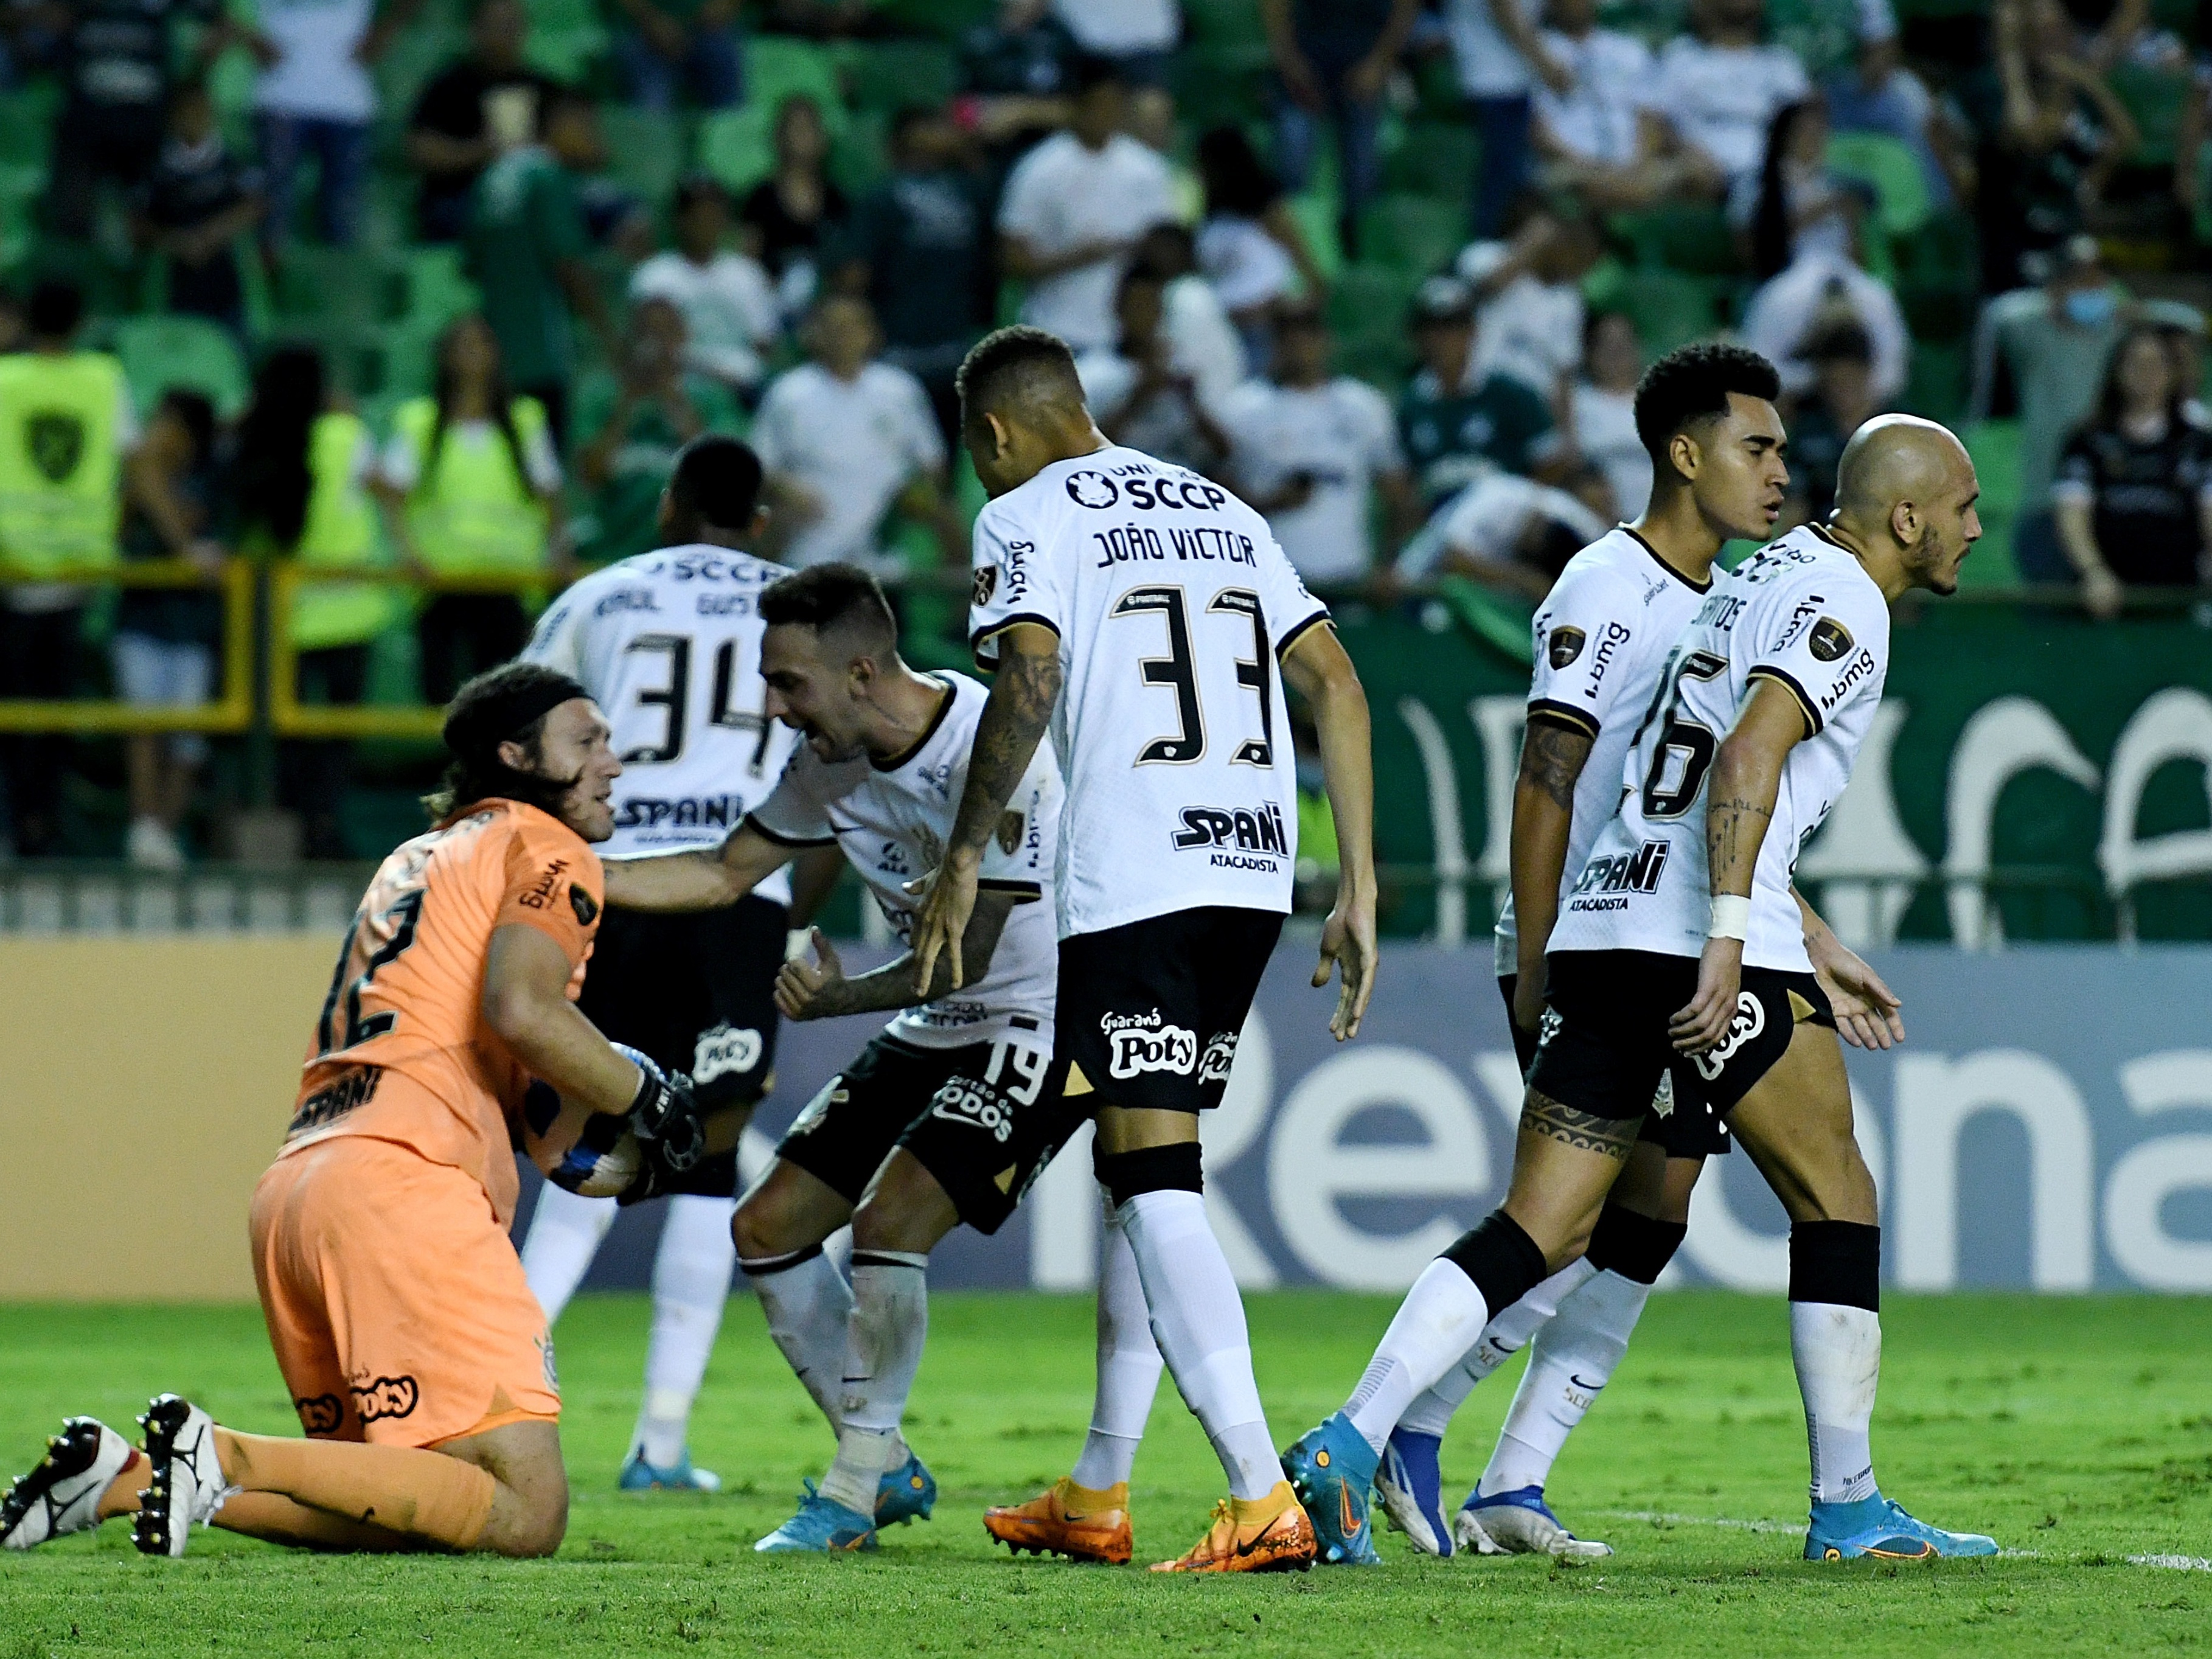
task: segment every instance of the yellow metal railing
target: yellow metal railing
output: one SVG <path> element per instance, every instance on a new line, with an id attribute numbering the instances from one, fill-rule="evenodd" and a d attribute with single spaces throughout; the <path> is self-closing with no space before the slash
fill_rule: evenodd
<path id="1" fill-rule="evenodd" d="M 397 738 L 438 740 L 445 712 L 438 706 L 343 706 L 301 702 L 298 693 L 298 648 L 292 640 L 289 624 L 295 596 L 302 586 L 343 582 L 380 584 L 428 593 L 542 594 L 560 586 L 558 579 L 544 571 L 453 574 L 376 568 L 334 571 L 279 560 L 270 568 L 269 712 L 271 729 L 281 737 L 320 738 Z"/>
<path id="2" fill-rule="evenodd" d="M 0 584 L 54 583 L 160 588 L 218 587 L 222 594 L 222 696 L 215 702 L 191 708 L 149 708 L 117 701 L 0 700 L 0 732 L 67 732 L 83 735 L 172 732 L 234 732 L 249 729 L 254 716 L 255 568 L 248 560 L 232 557 L 213 577 L 185 559 L 63 568 L 33 574 L 0 565 Z"/>

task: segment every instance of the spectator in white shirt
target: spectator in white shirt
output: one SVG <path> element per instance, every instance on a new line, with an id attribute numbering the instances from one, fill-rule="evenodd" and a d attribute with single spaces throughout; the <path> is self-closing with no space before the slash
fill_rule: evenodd
<path id="1" fill-rule="evenodd" d="M 872 310 L 862 298 L 832 295 L 814 306 L 803 336 L 812 359 L 770 382 L 750 436 L 761 459 L 774 512 L 770 530 L 784 562 L 800 568 L 833 561 L 851 562 L 882 574 L 898 574 L 878 545 L 878 526 L 894 504 L 937 532 L 949 562 L 965 559 L 964 532 L 944 492 L 945 448 L 925 390 L 910 373 L 873 360 L 880 341 Z"/>
<path id="2" fill-rule="evenodd" d="M 1652 476 L 1650 459 L 1638 434 L 1634 416 L 1634 393 L 1643 369 L 1643 346 L 1632 319 L 1622 311 L 1593 313 L 1585 328 L 1583 370 L 1568 398 L 1569 423 L 1575 455 L 1605 477 L 1612 500 L 1607 516 L 1622 522 L 1639 518 L 1648 503 Z"/>
<path id="3" fill-rule="evenodd" d="M 1691 17 L 1692 33 L 1669 41 L 1658 59 L 1658 102 L 1685 144 L 1704 162 L 1716 192 L 1724 191 L 1746 174 L 1755 175 L 1764 158 L 1769 129 L 1778 110 L 1806 96 L 1810 86 L 1803 67 L 1787 48 L 1760 42 L 1766 0 L 1694 0 Z"/>
<path id="4" fill-rule="evenodd" d="M 301 161 L 312 154 L 316 166 L 315 219 L 319 238 L 332 246 L 350 246 L 356 238 L 369 159 L 370 128 L 379 101 L 370 72 L 394 38 L 422 9 L 422 0 L 389 0 L 379 15 L 378 0 L 261 0 L 258 25 L 246 38 L 261 68 L 253 98 L 260 156 L 271 199 L 279 206 L 264 222 L 264 240 L 273 248 L 286 240 L 295 179 Z"/>
<path id="5" fill-rule="evenodd" d="M 1807 254 L 1756 290 L 1746 312 L 1741 331 L 1746 343 L 1777 365 L 1785 390 L 1796 397 L 1810 389 L 1816 376 L 1806 347 L 1822 329 L 1846 319 L 1865 331 L 1872 349 L 1871 390 L 1876 401 L 1886 407 L 1903 392 L 1909 372 L 1910 339 L 1900 307 L 1891 289 L 1847 258 L 1816 251 Z"/>
<path id="6" fill-rule="evenodd" d="M 1133 266 L 1122 278 L 1116 301 L 1121 337 L 1115 349 L 1084 353 L 1075 364 L 1085 398 L 1102 431 L 1113 441 L 1209 475 L 1218 471 L 1229 453 L 1230 441 L 1197 392 L 1194 379 L 1177 364 L 1173 343 L 1164 331 L 1164 284 L 1141 266 Z"/>
<path id="7" fill-rule="evenodd" d="M 1223 125 L 1208 131 L 1198 142 L 1197 161 L 1205 191 L 1206 215 L 1194 239 L 1198 264 L 1236 325 L 1252 361 L 1266 361 L 1272 353 L 1269 331 L 1275 307 L 1299 292 L 1318 295 L 1325 284 L 1279 185 L 1240 129 Z"/>
<path id="8" fill-rule="evenodd" d="M 1389 404 L 1364 381 L 1330 374 L 1332 343 L 1318 305 L 1301 301 L 1285 307 L 1276 325 L 1274 368 L 1271 378 L 1249 381 L 1232 396 L 1224 414 L 1233 447 L 1231 464 L 1241 494 L 1268 519 L 1279 544 L 1309 582 L 1346 583 L 1367 579 L 1376 562 L 1369 523 L 1370 490 L 1380 490 L 1388 511 L 1393 547 L 1419 515 Z"/>
<path id="9" fill-rule="evenodd" d="M 1162 330 L 1170 342 L 1176 370 L 1191 377 L 1197 395 L 1217 416 L 1225 398 L 1246 380 L 1249 371 L 1243 341 L 1212 284 L 1197 271 L 1194 238 L 1186 226 L 1164 222 L 1151 228 L 1139 242 L 1132 267 L 1154 276 L 1162 283 L 1164 313 Z"/>
<path id="10" fill-rule="evenodd" d="M 1684 187 L 1686 169 L 1657 98 L 1656 64 L 1648 46 L 1635 35 L 1596 27 L 1597 0 L 1551 0 L 1547 15 L 1552 27 L 1540 37 L 1544 52 L 1566 75 L 1563 88 L 1540 84 L 1534 89 L 1532 141 L 1546 188 L 1575 192 L 1598 211 L 1641 209 Z"/>
<path id="11" fill-rule="evenodd" d="M 1580 362 L 1585 309 L 1581 283 L 1604 252 L 1594 226 L 1582 219 L 1539 211 L 1528 216 L 1509 242 L 1476 242 L 1463 251 L 1456 264 L 1457 274 L 1470 285 L 1475 297 L 1478 345 L 1473 374 L 1480 380 L 1497 372 L 1512 375 L 1547 401 L 1555 401 Z"/>
<path id="12" fill-rule="evenodd" d="M 1599 509 L 1613 504 L 1603 477 L 1587 469 L 1571 477 L 1569 489 L 1549 486 L 1518 475 L 1495 471 L 1475 480 L 1445 503 L 1407 547 L 1393 574 L 1401 580 L 1418 580 L 1442 574 L 1459 575 L 1540 604 L 1570 558 L 1607 531 L 1607 519 Z"/>
<path id="13" fill-rule="evenodd" d="M 1533 18 L 1536 0 L 1443 0 L 1443 25 L 1481 151 L 1472 207 L 1474 234 L 1480 240 L 1501 234 L 1509 207 L 1528 185 L 1531 172 L 1529 138 L 1532 89 L 1540 81 L 1558 94 L 1570 89 L 1569 71 L 1543 47 Z"/>
<path id="14" fill-rule="evenodd" d="M 1135 243 L 1148 228 L 1174 217 L 1170 170 L 1155 152 L 1123 131 L 1127 98 L 1120 71 L 1112 64 L 1092 58 L 1079 65 L 1079 93 L 1074 101 L 1070 127 L 1034 147 L 1012 170 L 997 217 L 1006 274 L 1030 284 L 1020 313 L 1024 321 L 1057 334 L 1077 352 L 1111 345 L 1115 337 L 1114 298 L 1120 275 Z"/>
<path id="15" fill-rule="evenodd" d="M 1149 87 L 1164 84 L 1170 57 L 1182 33 L 1177 0 L 1052 0 L 1051 11 L 1085 51 L 1114 63 L 1122 80 L 1131 86 Z"/>
<path id="16" fill-rule="evenodd" d="M 647 258 L 632 275 L 629 286 L 629 299 L 666 298 L 682 312 L 688 329 L 684 368 L 720 382 L 738 394 L 748 396 L 758 386 L 763 372 L 763 358 L 781 335 L 780 314 L 775 287 L 759 263 L 727 245 L 732 228 L 730 202 L 719 181 L 702 176 L 686 179 L 678 187 L 673 210 L 676 246 Z"/>

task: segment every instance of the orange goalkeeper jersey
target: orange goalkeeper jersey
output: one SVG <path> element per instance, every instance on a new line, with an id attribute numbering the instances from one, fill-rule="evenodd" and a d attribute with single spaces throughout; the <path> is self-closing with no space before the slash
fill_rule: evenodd
<path id="1" fill-rule="evenodd" d="M 602 868 L 592 848 L 563 823 L 532 805 L 498 799 L 400 846 L 380 866 L 349 929 L 306 1056 L 303 1080 L 283 1153 L 337 1134 L 363 1135 L 404 1145 L 428 1159 L 465 1170 L 483 1184 L 503 1224 L 511 1218 L 520 1190 L 512 1150 L 527 1075 L 481 1016 L 482 995 L 489 942 L 497 927 L 523 924 L 544 933 L 562 946 L 573 967 L 568 995 L 578 995 L 604 902 Z"/>

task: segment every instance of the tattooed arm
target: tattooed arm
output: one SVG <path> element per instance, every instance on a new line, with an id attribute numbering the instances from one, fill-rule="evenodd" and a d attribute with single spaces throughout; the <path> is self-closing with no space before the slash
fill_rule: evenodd
<path id="1" fill-rule="evenodd" d="M 1518 939 L 1517 977 L 1512 1018 L 1522 1030 L 1535 1030 L 1544 1006 L 1546 949 L 1557 915 L 1559 893 L 1570 838 L 1574 790 L 1594 744 L 1594 735 L 1540 713 L 1527 723 L 1513 800 L 1510 845 L 1511 890 Z"/>
<path id="2" fill-rule="evenodd" d="M 1734 728 L 1719 746 L 1706 785 L 1706 838 L 1711 894 L 1716 897 L 1750 896 L 1759 856 L 1772 818 L 1784 764 L 1790 750 L 1809 731 L 1808 720 L 1793 691 L 1777 680 L 1756 678 Z M 1680 1052 L 1701 1053 L 1723 1040 L 1735 1013 L 1745 942 L 1731 939 L 1708 939 L 1702 955 L 1696 997 L 1672 1020 L 1671 1035 Z"/>
<path id="3" fill-rule="evenodd" d="M 938 958 L 949 951 L 951 989 L 966 983 L 962 943 L 975 907 L 981 853 L 1048 727 L 1063 684 L 1057 634 L 1036 623 L 1015 623 L 997 635 L 1000 664 L 975 730 L 966 781 L 951 840 L 915 919 L 912 941 L 915 986 L 934 992 Z"/>

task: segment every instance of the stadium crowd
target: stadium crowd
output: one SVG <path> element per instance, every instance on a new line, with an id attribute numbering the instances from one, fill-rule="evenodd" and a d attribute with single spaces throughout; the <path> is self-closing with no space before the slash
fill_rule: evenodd
<path id="1" fill-rule="evenodd" d="M 1226 482 L 1263 511 L 1301 574 L 1325 592 L 1386 606 L 1455 585 L 1475 604 L 1538 601 L 1573 551 L 1641 507 L 1650 482 L 1630 400 L 1644 364 L 1682 341 L 1730 329 L 1784 370 L 1796 522 L 1827 512 L 1844 440 L 1871 414 L 1903 409 L 1967 425 L 1994 532 L 1972 568 L 1979 583 L 2071 583 L 2092 614 L 2202 580 L 2212 509 L 2199 298 L 2212 33 L 2164 0 L 2001 0 L 1989 11 L 1917 0 L 478 0 L 465 15 L 447 0 L 9 0 L 0 6 L 0 698 L 204 704 L 218 683 L 223 603 L 210 588 L 108 588 L 65 578 L 120 560 L 292 562 L 319 576 L 397 569 L 410 583 L 308 582 L 281 617 L 307 703 L 442 702 L 468 674 L 512 656 L 551 588 L 653 544 L 658 497 L 679 446 L 708 430 L 745 437 L 768 471 L 769 555 L 793 566 L 859 562 L 899 591 L 909 633 L 956 659 L 968 525 L 983 496 L 958 447 L 952 373 L 987 329 L 1018 316 L 1068 340 L 1107 434 Z M 134 863 L 173 869 L 207 835 L 206 738 L 130 735 L 119 774 L 102 746 L 46 732 L 0 737 L 0 847 L 24 857 L 85 852 L 103 809 Z M 274 781 L 311 857 L 349 856 L 348 744 L 283 744 Z"/>

